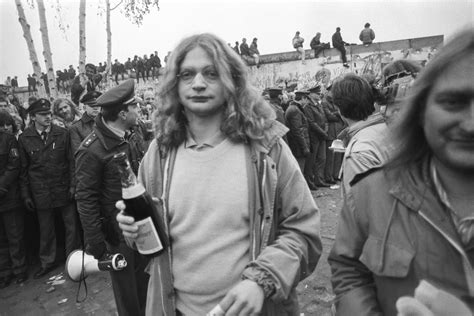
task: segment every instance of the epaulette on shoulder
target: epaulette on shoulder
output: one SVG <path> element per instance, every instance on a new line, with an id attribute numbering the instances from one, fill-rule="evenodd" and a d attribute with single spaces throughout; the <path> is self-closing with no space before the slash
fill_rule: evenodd
<path id="1" fill-rule="evenodd" d="M 85 138 L 82 144 L 85 147 L 89 147 L 98 137 L 96 133 L 94 132 L 92 132 Z"/>
<path id="2" fill-rule="evenodd" d="M 351 187 L 353 186 L 366 177 L 371 174 L 383 168 L 381 167 L 374 167 L 362 173 L 355 175 L 351 181 L 350 180 L 349 184 Z"/>

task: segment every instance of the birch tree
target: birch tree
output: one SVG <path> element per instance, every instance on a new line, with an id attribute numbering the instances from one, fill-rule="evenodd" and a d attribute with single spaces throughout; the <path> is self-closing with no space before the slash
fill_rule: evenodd
<path id="1" fill-rule="evenodd" d="M 86 53 L 86 29 L 85 25 L 86 11 L 86 0 L 82 0 L 80 1 L 79 12 L 79 72 L 80 74 L 85 73 Z"/>
<path id="2" fill-rule="evenodd" d="M 37 0 L 39 17 L 40 25 L 40 31 L 42 36 L 43 48 L 43 55 L 45 59 L 45 62 L 47 70 L 47 76 L 49 84 L 50 94 L 53 98 L 57 98 L 57 93 L 55 76 L 52 59 L 52 55 L 49 40 L 46 16 L 45 12 L 45 8 L 43 0 Z"/>
<path id="3" fill-rule="evenodd" d="M 39 63 L 33 39 L 30 30 L 30 26 L 27 22 L 26 17 L 21 0 L 15 0 L 19 18 L 19 22 L 21 25 L 23 31 L 23 35 L 26 41 L 29 53 L 30 59 L 36 79 L 40 83 L 38 86 L 38 92 L 40 96 L 46 96 L 46 92 L 42 78 L 42 72 L 41 67 Z"/>
<path id="4" fill-rule="evenodd" d="M 122 8 L 122 13 L 128 18 L 135 24 L 139 26 L 142 24 L 145 15 L 149 13 L 154 6 L 159 11 L 159 0 L 121 0 L 125 3 Z"/>
<path id="5" fill-rule="evenodd" d="M 107 44 L 107 63 L 105 75 L 106 77 L 106 82 L 110 84 L 112 81 L 111 67 L 112 55 L 112 38 L 111 27 L 110 14 L 111 10 L 110 5 L 110 0 L 106 0 L 106 22 Z"/>

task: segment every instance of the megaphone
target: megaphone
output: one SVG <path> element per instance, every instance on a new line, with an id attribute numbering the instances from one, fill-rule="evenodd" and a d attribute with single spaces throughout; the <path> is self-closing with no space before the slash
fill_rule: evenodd
<path id="1" fill-rule="evenodd" d="M 65 266 L 67 275 L 72 281 L 79 282 L 85 279 L 89 275 L 96 272 L 103 271 L 118 271 L 123 269 L 127 266 L 127 262 L 122 254 L 118 253 L 114 254 L 106 254 L 103 260 L 98 260 L 81 250 L 75 250 L 69 254 Z"/>

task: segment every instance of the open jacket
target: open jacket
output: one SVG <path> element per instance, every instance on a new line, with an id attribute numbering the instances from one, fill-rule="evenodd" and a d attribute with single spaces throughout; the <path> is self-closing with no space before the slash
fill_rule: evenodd
<path id="1" fill-rule="evenodd" d="M 315 268 L 321 254 L 322 246 L 319 234 L 320 220 L 319 212 L 298 166 L 287 145 L 281 138 L 288 129 L 281 124 L 275 121 L 263 140 L 249 142 L 251 164 L 247 165 L 249 175 L 250 227 L 250 263 L 242 273 L 246 275 L 256 275 L 258 268 L 266 271 L 273 277 L 276 290 L 272 296 L 265 301 L 261 315 L 300 315 L 295 288 L 300 281 L 310 275 Z M 177 150 L 171 150 L 165 157 L 161 156 L 155 139 L 151 145 L 140 166 L 139 179 L 144 185 L 148 193 L 159 200 L 157 208 L 168 230 L 167 208 L 168 204 L 169 186 Z M 146 315 L 175 315 L 175 298 L 172 272 L 172 240 L 167 250 L 151 260 L 147 270 L 150 275 L 146 310 Z"/>
<path id="2" fill-rule="evenodd" d="M 420 281 L 424 279 L 436 286 L 466 301 L 474 309 L 473 299 L 474 295 L 474 248 L 468 251 L 463 248 L 449 213 L 443 206 L 439 199 L 429 173 L 429 160 L 427 156 L 422 162 L 405 167 L 397 175 L 384 169 L 379 169 L 357 179 L 346 196 L 340 218 L 337 236 L 328 260 L 331 266 L 333 288 L 336 295 L 337 315 L 397 315 L 395 303 L 402 296 L 412 296 Z"/>

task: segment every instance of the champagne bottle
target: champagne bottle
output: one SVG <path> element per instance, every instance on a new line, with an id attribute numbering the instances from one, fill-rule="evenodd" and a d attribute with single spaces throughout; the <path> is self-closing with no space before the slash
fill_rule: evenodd
<path id="1" fill-rule="evenodd" d="M 163 222 L 162 221 L 151 197 L 145 190 L 144 186 L 139 182 L 131 167 L 129 161 L 124 151 L 114 155 L 113 158 L 118 168 L 120 174 L 122 187 L 122 197 L 126 207 L 125 212 L 128 216 L 133 216 L 138 227 L 138 235 L 135 241 L 138 251 L 142 254 L 148 256 L 155 256 L 160 254 L 167 247 L 167 239 Z"/>

